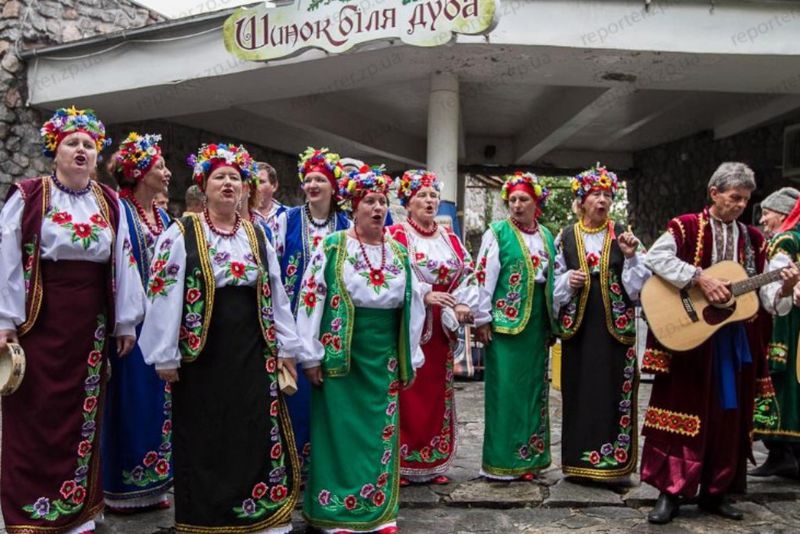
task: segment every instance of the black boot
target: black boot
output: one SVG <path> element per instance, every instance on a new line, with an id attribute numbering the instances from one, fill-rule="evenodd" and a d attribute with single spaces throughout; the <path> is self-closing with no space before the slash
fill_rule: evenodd
<path id="1" fill-rule="evenodd" d="M 736 520 L 742 520 L 744 516 L 743 512 L 733 506 L 724 495 L 706 495 L 700 497 L 698 501 L 698 507 L 707 512 L 727 519 Z"/>
<path id="2" fill-rule="evenodd" d="M 761 465 L 747 473 L 751 476 L 758 477 L 780 476 L 793 478 L 798 476 L 798 462 L 792 450 L 784 444 L 770 444 L 767 460 Z"/>
<path id="3" fill-rule="evenodd" d="M 678 497 L 665 492 L 661 492 L 653 508 L 648 515 L 648 522 L 655 524 L 665 524 L 670 522 L 674 517 L 678 515 L 680 503 Z"/>

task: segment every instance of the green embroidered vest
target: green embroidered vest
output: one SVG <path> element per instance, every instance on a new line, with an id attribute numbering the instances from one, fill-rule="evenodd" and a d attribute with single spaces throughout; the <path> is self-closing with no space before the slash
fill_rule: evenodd
<path id="1" fill-rule="evenodd" d="M 326 259 L 326 263 L 324 276 L 327 289 L 320 328 L 320 340 L 326 350 L 322 363 L 323 370 L 328 377 L 347 376 L 350 366 L 350 350 L 354 324 L 355 309 L 344 282 L 344 264 L 347 254 L 346 246 L 347 240 L 346 231 L 338 231 L 325 238 L 322 245 Z M 398 342 L 399 377 L 402 384 L 407 385 L 413 380 L 414 374 L 411 364 L 410 323 L 410 316 L 412 292 L 412 275 L 408 255 L 405 248 L 387 235 L 387 241 L 393 252 L 403 263 L 405 278 L 405 296 Z"/>
<path id="2" fill-rule="evenodd" d="M 492 327 L 495 332 L 514 335 L 523 331 L 527 325 L 530 318 L 535 287 L 535 267 L 519 229 L 507 220 L 493 222 L 490 227 L 498 243 L 499 251 L 500 270 L 493 296 L 492 317 Z M 539 231 L 545 246 L 548 257 L 548 266 L 547 281 L 545 286 L 548 315 L 548 322 L 552 333 L 557 332 L 552 315 L 552 310 L 554 279 L 553 268 L 555 261 L 554 237 L 546 227 L 539 225 Z"/>
<path id="3" fill-rule="evenodd" d="M 797 323 L 797 315 L 800 315 L 800 308 L 793 306 L 791 312 L 784 316 L 775 316 L 773 320 L 773 330 L 770 342 L 768 346 L 767 355 L 770 372 L 775 373 L 786 371 L 791 352 L 797 350 L 798 340 L 798 332 L 791 326 Z M 796 263 L 800 258 L 800 234 L 796 228 L 776 235 L 770 242 L 768 250 L 768 259 L 770 260 L 778 253 L 784 253 Z"/>
<path id="4" fill-rule="evenodd" d="M 199 356 L 205 345 L 213 309 L 216 284 L 209 254 L 209 249 L 200 218 L 196 215 L 192 214 L 175 221 L 184 236 L 186 255 L 185 277 L 182 321 L 179 338 L 179 348 L 183 361 L 192 362 Z M 256 227 L 248 221 L 243 220 L 242 225 L 247 235 L 252 252 L 258 266 L 256 293 L 258 304 L 260 325 L 267 347 L 267 357 L 277 355 L 276 331 L 273 321 L 272 301 L 267 258 L 266 237 L 262 229 Z"/>

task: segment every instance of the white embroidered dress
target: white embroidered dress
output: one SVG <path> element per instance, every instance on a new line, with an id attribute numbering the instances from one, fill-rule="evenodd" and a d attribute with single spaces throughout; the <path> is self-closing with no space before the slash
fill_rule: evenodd
<path id="1" fill-rule="evenodd" d="M 364 258 L 357 240 L 347 235 L 346 248 L 346 260 L 343 266 L 344 289 L 348 292 L 355 307 L 387 309 L 402 308 L 404 304 L 406 279 L 402 263 L 395 255 L 387 242 L 384 246 L 363 244 L 370 262 L 374 266 L 381 266 L 382 248 L 386 250 L 386 261 L 382 280 L 371 280 L 369 267 Z M 312 257 L 303 279 L 298 307 L 297 324 L 298 331 L 304 333 L 303 340 L 305 348 L 300 360 L 305 369 L 321 365 L 325 350 L 319 338 L 320 328 L 327 289 L 324 275 L 326 262 L 324 251 L 320 247 Z M 411 322 L 410 327 L 412 366 L 416 369 L 424 363 L 424 355 L 420 347 L 420 343 L 425 317 L 424 295 L 430 290 L 430 286 L 423 285 L 413 276 L 412 281 Z"/>
<path id="2" fill-rule="evenodd" d="M 148 306 L 140 343 L 146 362 L 160 369 L 172 369 L 180 367 L 179 341 L 184 293 L 186 254 L 184 236 L 177 224 L 173 224 L 159 238 L 147 288 Z M 256 286 L 258 270 L 245 229 L 241 226 L 233 237 L 221 236 L 213 232 L 203 220 L 202 225 L 209 248 L 209 255 L 217 289 L 229 286 Z M 267 259 L 275 325 L 280 357 L 286 358 L 295 356 L 301 352 L 302 345 L 297 333 L 287 297 L 280 280 L 280 270 L 275 252 L 271 244 L 267 243 Z M 155 276 L 161 269 L 165 269 L 166 277 Z"/>
<path id="3" fill-rule="evenodd" d="M 95 196 L 90 192 L 78 195 L 66 193 L 54 186 L 50 190 L 49 208 L 42 222 L 40 252 L 42 261 L 72 260 L 105 263 L 111 259 L 111 245 L 114 240 L 115 284 L 115 335 L 135 335 L 135 326 L 144 318 L 145 307 L 144 290 L 132 255 L 127 222 L 122 205 L 118 201 L 119 219 L 114 238 L 112 231 L 103 217 Z M 13 330 L 26 321 L 25 296 L 25 285 L 22 261 L 22 242 L 21 227 L 24 204 L 22 196 L 16 191 L 0 211 L 0 279 L 4 282 L 5 290 L 0 292 L 0 329 Z"/>
<path id="4" fill-rule="evenodd" d="M 479 277 L 484 279 L 480 289 L 478 311 L 475 320 L 477 327 L 492 322 L 493 297 L 501 267 L 499 253 L 499 246 L 493 231 L 489 229 L 484 234 L 479 255 Z M 546 283 L 548 276 L 549 261 L 545 246 L 539 231 L 532 234 L 524 232 L 520 232 L 523 241 L 531 257 L 536 283 Z M 556 277 L 554 289 L 553 313 L 556 314 L 561 305 L 568 301 L 569 297 L 563 286 L 567 282 Z M 556 256 L 555 274 L 563 270 L 563 258 Z M 567 300 L 559 300 L 559 296 Z"/>

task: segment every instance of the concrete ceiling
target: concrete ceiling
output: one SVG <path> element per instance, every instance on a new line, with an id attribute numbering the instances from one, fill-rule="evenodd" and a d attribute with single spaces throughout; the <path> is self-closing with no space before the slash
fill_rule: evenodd
<path id="1" fill-rule="evenodd" d="M 300 152 L 306 145 L 322 145 L 371 162 L 384 161 L 392 166 L 425 165 L 430 76 L 437 71 L 452 71 L 460 80 L 461 164 L 583 166 L 596 160 L 613 161 L 618 168 L 631 165 L 633 152 L 709 129 L 721 138 L 785 117 L 800 109 L 800 50 L 797 42 L 781 34 L 791 30 L 783 26 L 751 43 L 748 49 L 728 44 L 742 24 L 737 11 L 716 11 L 712 16 L 680 4 L 646 24 L 625 29 L 629 49 L 606 49 L 578 45 L 599 23 L 590 17 L 583 21 L 585 3 L 599 10 L 628 9 L 625 2 L 523 2 L 523 10 L 575 9 L 574 19 L 585 25 L 571 33 L 563 46 L 546 46 L 534 41 L 538 38 L 557 43 L 567 39 L 553 29 L 564 26 L 541 19 L 548 11 L 537 12 L 541 20 L 536 36 L 518 18 L 506 17 L 490 38 L 460 38 L 450 45 L 433 48 L 408 47 L 398 42 L 376 42 L 347 54 L 329 56 L 317 49 L 267 64 L 234 60 L 224 49 L 218 34 L 207 30 L 185 40 L 133 43 L 104 52 L 104 42 L 82 44 L 82 50 L 98 60 L 72 60 L 57 50 L 36 58 L 29 72 L 31 104 L 48 109 L 69 105 L 92 107 L 108 123 L 162 118 L 292 153 Z M 683 41 L 669 41 L 676 32 L 689 32 Z M 487 157 L 487 146 L 494 146 L 494 157 Z M 676 45 L 693 49 L 675 52 Z M 695 39 L 705 31 L 707 41 Z"/>

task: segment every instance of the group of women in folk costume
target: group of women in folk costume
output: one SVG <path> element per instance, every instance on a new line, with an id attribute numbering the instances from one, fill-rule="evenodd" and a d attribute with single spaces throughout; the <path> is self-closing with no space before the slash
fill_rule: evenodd
<path id="1" fill-rule="evenodd" d="M 534 174 L 518 172 L 505 177 L 501 195 L 509 207 L 510 219 L 492 223 L 483 238 L 475 275 L 481 287 L 479 311 L 476 320 L 478 338 L 487 346 L 485 378 L 485 429 L 483 447 L 482 472 L 487 478 L 532 480 L 537 472 L 551 464 L 547 373 L 548 347 L 556 335 L 563 339 L 562 376 L 563 419 L 562 440 L 562 469 L 565 474 L 588 479 L 607 480 L 626 476 L 636 468 L 636 394 L 638 382 L 633 305 L 650 272 L 644 267 L 637 238 L 609 220 L 609 211 L 619 184 L 616 176 L 598 165 L 573 178 L 572 185 L 578 222 L 563 229 L 556 240 L 545 227 L 537 223 L 549 193 Z"/>
<path id="2" fill-rule="evenodd" d="M 2 398 L 2 448 L 0 490 L 5 525 L 9 534 L 45 531 L 54 533 L 94 531 L 94 517 L 104 508 L 100 463 L 100 442 L 112 335 L 116 336 L 115 354 L 124 358 L 134 348 L 136 327 L 145 313 L 144 292 L 132 248 L 126 210 L 113 190 L 92 180 L 98 154 L 106 142 L 105 128 L 91 110 L 59 109 L 42 128 L 45 155 L 54 158 L 53 174 L 15 183 L 0 214 L 0 278 L 7 282 L 0 296 L 0 345 L 17 341 L 24 349 L 28 361 L 25 379 L 13 395 Z"/>
<path id="3" fill-rule="evenodd" d="M 395 532 L 400 484 L 447 481 L 446 472 L 457 448 L 452 345 L 460 325 L 477 322 L 479 338 L 488 345 L 486 377 L 486 423 L 482 472 L 489 478 L 529 480 L 550 462 L 546 349 L 556 333 L 565 336 L 565 472 L 598 478 L 625 473 L 636 460 L 623 425 L 625 399 L 635 395 L 637 370 L 628 350 L 629 308 L 641 285 L 635 238 L 606 221 L 617 178 L 598 167 L 578 177 L 575 189 L 582 219 L 556 240 L 538 221 L 548 193 L 533 173 L 507 175 L 501 196 L 509 203 L 510 218 L 492 224 L 484 236 L 476 271 L 463 244 L 451 231 L 435 224 L 441 183 L 433 173 L 413 169 L 401 177 L 396 194 L 409 213 L 406 222 L 386 228 L 390 179 L 380 167 L 343 167 L 340 158 L 326 149 L 309 149 L 300 157 L 299 173 L 307 203 L 274 216 L 274 249 L 269 224 L 247 197 L 259 187 L 258 169 L 243 146 L 204 144 L 190 161 L 194 179 L 206 197 L 205 211 L 172 222 L 152 204 L 154 195 L 165 190 L 170 180 L 157 135 L 130 133 L 112 159 L 120 195 L 90 179 L 106 132 L 92 111 L 61 109 L 42 128 L 46 153 L 55 157 L 54 175 L 17 183 L 1 213 L 0 273 L 10 284 L 0 298 L 0 343 L 19 341 L 29 356 L 28 374 L 19 391 L 3 400 L 3 436 L 1 494 L 6 527 L 12 534 L 47 528 L 52 534 L 91 532 L 104 500 L 118 512 L 169 506 L 164 495 L 175 477 L 175 518 L 179 531 L 288 532 L 305 465 L 307 472 L 304 513 L 310 524 L 323 530 Z M 278 387 L 278 372 L 296 373 L 295 355 L 304 369 L 293 410 Z M 592 432 L 567 431 L 583 424 L 577 405 L 595 406 Z M 579 360 L 590 342 L 599 363 Z M 347 417 L 341 406 L 356 406 L 359 417 Z M 607 443 L 620 467 L 609 469 Z M 100 474 L 100 438 L 103 427 L 103 480 Z M 28 452 L 47 449 L 46 463 Z M 114 368 L 106 404 L 109 362 Z M 112 328 L 117 347 L 108 346 Z M 586 461 L 599 473 L 583 471 Z"/>

